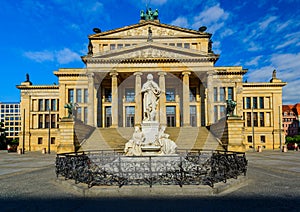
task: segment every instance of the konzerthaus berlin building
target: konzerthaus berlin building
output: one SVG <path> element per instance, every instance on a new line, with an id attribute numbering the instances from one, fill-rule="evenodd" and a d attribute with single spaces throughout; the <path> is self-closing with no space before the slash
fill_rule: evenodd
<path id="1" fill-rule="evenodd" d="M 141 16 L 139 23 L 103 32 L 98 29 L 94 29 L 95 34 L 89 35 L 88 53 L 82 59 L 86 66 L 85 68 L 62 68 L 54 72 L 58 79 L 58 85 L 33 85 L 28 78 L 17 87 L 21 92 L 22 132 L 20 136 L 20 148 L 24 144 L 25 150 L 40 150 L 51 145 L 51 150 L 56 151 L 63 141 L 64 137 L 61 127 L 63 118 L 68 116 L 68 111 L 64 106 L 68 103 L 76 103 L 75 119 L 91 131 L 106 128 L 122 129 L 126 128 L 130 131 L 133 126 L 141 123 L 143 114 L 141 87 L 145 81 L 148 73 L 152 73 L 162 92 L 159 102 L 159 112 L 158 119 L 161 125 L 165 125 L 169 128 L 194 128 L 210 130 L 213 135 L 226 146 L 235 141 L 232 131 L 239 131 L 241 142 L 234 145 L 231 149 L 246 150 L 256 145 L 268 149 L 277 149 L 284 140 L 284 133 L 281 133 L 280 119 L 282 100 L 282 87 L 287 84 L 276 78 L 276 71 L 270 70 L 270 81 L 265 83 L 243 82 L 243 76 L 248 71 L 240 66 L 218 67 L 214 65 L 220 56 L 212 51 L 211 33 L 205 32 L 206 28 L 202 27 L 197 30 L 188 29 L 161 23 L 156 16 L 146 16 Z M 226 122 L 231 118 L 226 118 L 226 102 L 230 98 L 237 103 L 234 113 L 234 119 L 238 119 L 237 130 Z"/>

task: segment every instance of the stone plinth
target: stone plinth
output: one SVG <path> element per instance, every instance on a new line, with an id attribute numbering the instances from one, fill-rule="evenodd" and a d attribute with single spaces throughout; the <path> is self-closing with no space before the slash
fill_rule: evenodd
<path id="1" fill-rule="evenodd" d="M 146 145 L 155 143 L 155 141 L 157 138 L 159 130 L 159 123 L 156 121 L 143 121 L 142 126 L 142 132 L 144 135 L 145 139 L 144 144 Z"/>
<path id="2" fill-rule="evenodd" d="M 245 147 L 243 143 L 244 137 L 243 139 L 244 122 L 241 117 L 228 117 L 227 120 L 227 127 L 228 143 L 227 150 L 230 151 L 234 151 L 245 152 Z"/>
<path id="3" fill-rule="evenodd" d="M 73 119 L 72 118 L 68 118 L 64 117 L 66 118 L 62 118 L 59 124 L 60 136 L 59 143 L 57 149 L 57 153 L 64 153 L 71 152 L 75 152 L 75 123 Z"/>

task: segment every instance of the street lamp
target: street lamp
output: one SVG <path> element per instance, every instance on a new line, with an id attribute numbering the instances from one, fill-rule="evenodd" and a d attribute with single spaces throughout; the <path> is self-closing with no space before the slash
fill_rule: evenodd
<path id="1" fill-rule="evenodd" d="M 251 118 L 252 132 L 252 136 L 253 148 L 254 153 L 255 151 L 255 143 L 254 128 L 254 118 L 253 105 L 252 107 L 251 114 Z"/>
<path id="2" fill-rule="evenodd" d="M 49 114 L 49 120 L 48 135 L 48 154 L 50 154 L 50 150 L 51 136 L 51 111 L 50 107 L 48 108 Z"/>

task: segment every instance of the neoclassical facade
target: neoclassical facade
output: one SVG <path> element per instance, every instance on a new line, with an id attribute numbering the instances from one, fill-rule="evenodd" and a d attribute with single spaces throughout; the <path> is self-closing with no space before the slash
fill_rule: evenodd
<path id="1" fill-rule="evenodd" d="M 161 94 L 158 106 L 158 119 L 161 125 L 179 128 L 184 127 L 209 128 L 222 120 L 226 117 L 226 100 L 231 99 L 237 103 L 234 114 L 243 121 L 242 138 L 245 149 L 253 148 L 253 140 L 269 150 L 279 148 L 279 142 L 284 138 L 279 125 L 282 101 L 282 87 L 287 84 L 276 78 L 276 71 L 271 78 L 272 69 L 270 72 L 270 82 L 258 83 L 243 82 L 243 75 L 248 71 L 239 66 L 229 67 L 218 67 L 214 65 L 220 57 L 212 51 L 211 34 L 207 33 L 203 27 L 198 30 L 187 29 L 162 23 L 157 19 L 141 18 L 139 23 L 103 32 L 97 28 L 96 33 L 88 36 L 89 42 L 87 55 L 81 57 L 86 68 L 60 69 L 54 72 L 58 79 L 58 85 L 33 85 L 28 79 L 17 86 L 21 93 L 21 117 L 25 117 L 20 140 L 25 142 L 25 148 L 32 150 L 39 150 L 47 147 L 47 142 L 51 142 L 51 149 L 55 151 L 60 142 L 60 120 L 69 115 L 64 106 L 68 103 L 76 104 L 75 118 L 84 124 L 96 128 L 131 128 L 141 123 L 143 111 L 141 87 L 146 80 L 147 74 L 151 73 L 161 90 Z"/>

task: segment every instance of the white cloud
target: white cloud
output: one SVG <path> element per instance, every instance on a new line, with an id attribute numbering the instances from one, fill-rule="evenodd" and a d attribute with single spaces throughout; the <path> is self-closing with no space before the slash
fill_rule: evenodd
<path id="1" fill-rule="evenodd" d="M 151 2 L 150 0 L 150 5 L 148 6 L 155 5 L 161 5 L 165 4 L 168 0 L 152 0 Z M 144 5 L 145 4 L 148 4 L 149 2 L 149 0 L 143 0 Z"/>
<path id="2" fill-rule="evenodd" d="M 255 57 L 251 60 L 245 63 L 246 66 L 257 66 L 259 61 L 262 57 L 263 56 L 258 56 L 256 57 Z"/>
<path id="3" fill-rule="evenodd" d="M 53 62 L 55 61 L 59 63 L 60 64 L 67 64 L 72 62 L 79 61 L 81 60 L 80 56 L 78 53 L 74 52 L 67 48 L 64 48 L 64 49 L 56 51 L 50 51 L 46 50 L 42 51 L 38 51 L 34 52 L 35 51 L 29 51 L 24 53 L 24 56 L 34 61 L 39 63 L 46 62 Z"/>
<path id="4" fill-rule="evenodd" d="M 173 21 L 172 20 L 171 25 L 173 25 L 183 27 L 188 28 L 189 26 L 187 18 L 181 16 L 179 17 Z"/>
<path id="5" fill-rule="evenodd" d="M 259 23 L 259 25 L 260 29 L 265 30 L 271 23 L 277 19 L 277 17 L 275 16 L 271 16 L 267 18 L 263 21 Z"/>

